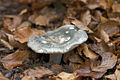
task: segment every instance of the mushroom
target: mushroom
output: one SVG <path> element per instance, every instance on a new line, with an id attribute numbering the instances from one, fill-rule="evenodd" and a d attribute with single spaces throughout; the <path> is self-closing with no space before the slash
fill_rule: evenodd
<path id="1" fill-rule="evenodd" d="M 62 54 L 63 54 L 71 50 L 87 40 L 88 38 L 88 37 L 85 31 L 79 29 L 73 25 L 65 25 L 53 31 L 49 31 L 43 36 L 37 35 L 39 36 L 33 36 L 29 38 L 28 47 L 29 47 L 34 51 L 37 53 L 43 53 L 50 54 L 50 62 L 52 62 L 58 64 L 61 62 Z"/>

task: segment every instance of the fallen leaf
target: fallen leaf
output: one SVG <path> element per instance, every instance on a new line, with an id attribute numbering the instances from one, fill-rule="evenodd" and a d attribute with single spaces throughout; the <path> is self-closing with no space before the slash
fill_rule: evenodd
<path id="1" fill-rule="evenodd" d="M 88 0 L 87 7 L 90 9 L 94 9 L 99 7 L 99 2 L 98 4 L 97 0 L 96 1 L 92 0 Z"/>
<path id="2" fill-rule="evenodd" d="M 114 74 L 107 75 L 104 77 L 112 80 L 120 80 L 120 70 L 116 69 L 114 73 Z"/>
<path id="3" fill-rule="evenodd" d="M 119 12 L 120 14 L 120 7 L 119 9 L 120 5 L 119 3 L 114 3 L 112 6 L 112 7 L 113 12 Z"/>
<path id="4" fill-rule="evenodd" d="M 85 63 L 81 64 L 79 68 L 77 70 L 76 69 L 74 73 L 75 77 L 79 77 L 82 76 L 87 77 L 100 78 L 104 75 L 106 71 L 101 72 L 103 71 L 99 72 L 91 71 L 90 65 L 91 65 L 90 61 L 86 61 Z"/>
<path id="5" fill-rule="evenodd" d="M 107 8 L 107 1 L 105 0 L 99 0 L 99 5 L 101 8 L 106 10 Z"/>
<path id="6" fill-rule="evenodd" d="M 9 80 L 9 79 L 4 77 L 0 71 L 0 80 Z"/>
<path id="7" fill-rule="evenodd" d="M 69 58 L 69 61 L 73 63 L 82 63 L 83 62 L 79 55 L 77 54 L 71 54 Z"/>
<path id="8" fill-rule="evenodd" d="M 63 66 L 56 64 L 54 64 L 52 65 L 50 70 L 51 70 L 55 73 L 57 74 L 61 72 L 63 68 L 61 67 Z"/>
<path id="9" fill-rule="evenodd" d="M 89 10 L 88 10 L 81 15 L 81 20 L 84 24 L 85 25 L 87 26 L 91 21 L 91 17 L 92 17 Z"/>
<path id="10" fill-rule="evenodd" d="M 97 72 L 105 71 L 109 69 L 112 69 L 115 65 L 117 61 L 117 55 L 116 57 L 113 53 L 109 52 L 105 52 L 100 54 L 102 58 L 101 64 L 95 67 L 96 66 L 92 67 L 92 71 L 99 71 Z"/>
<path id="11" fill-rule="evenodd" d="M 18 50 L 17 51 L 13 53 L 8 55 L 9 56 L 5 56 L 5 57 L 1 59 L 1 61 L 3 65 L 6 69 L 13 69 L 15 67 L 22 65 L 23 62 L 29 58 L 29 56 L 30 52 L 26 51 L 22 51 Z"/>
<path id="12" fill-rule="evenodd" d="M 20 16 L 16 16 L 8 15 L 3 16 L 8 18 L 4 20 L 4 28 L 7 29 L 12 32 L 16 30 L 17 26 L 18 27 L 22 20 L 22 17 Z M 12 18 L 14 20 L 9 19 Z"/>
<path id="13" fill-rule="evenodd" d="M 44 26 L 48 26 L 49 25 L 49 21 L 47 17 L 45 16 L 40 15 L 35 19 L 34 23 L 37 25 Z"/>
<path id="14" fill-rule="evenodd" d="M 20 3 L 25 4 L 29 4 L 35 2 L 35 0 L 15 0 L 18 1 Z"/>
<path id="15" fill-rule="evenodd" d="M 118 80 L 120 80 L 120 70 L 116 69 L 115 74 L 115 75 L 117 79 Z"/>
<path id="16" fill-rule="evenodd" d="M 89 49 L 87 44 L 83 44 L 84 50 L 83 51 L 84 55 L 92 60 L 99 58 L 98 57 L 98 55 L 93 52 Z"/>
<path id="17" fill-rule="evenodd" d="M 101 23 L 106 23 L 108 21 L 107 18 L 106 18 L 102 16 L 100 17 Z"/>
<path id="18" fill-rule="evenodd" d="M 119 28 L 119 23 L 115 21 L 109 20 L 108 21 L 99 25 L 98 24 L 97 30 L 100 35 L 99 35 L 101 38 L 102 39 L 106 42 L 110 41 L 109 37 L 111 37 L 120 31 Z"/>
<path id="19" fill-rule="evenodd" d="M 13 35 L 8 33 L 5 33 L 5 34 L 8 38 L 8 40 L 9 44 L 15 48 L 25 49 L 29 48 L 26 46 L 28 45 L 22 44 L 19 42 L 15 40 Z"/>
<path id="20" fill-rule="evenodd" d="M 60 73 L 56 76 L 56 80 L 75 80 L 75 76 L 71 73 L 62 72 Z"/>
<path id="21" fill-rule="evenodd" d="M 115 74 L 109 74 L 111 75 L 106 75 L 105 77 L 106 79 L 117 80 Z"/>
<path id="22" fill-rule="evenodd" d="M 74 71 L 80 67 L 81 65 L 82 64 L 70 62 L 69 65 L 72 69 Z"/>
<path id="23" fill-rule="evenodd" d="M 70 22 L 80 29 L 87 31 L 90 33 L 92 33 L 94 32 L 80 21 L 76 19 L 74 19 Z"/>
<path id="24" fill-rule="evenodd" d="M 33 79 L 37 80 L 34 78 L 38 78 L 39 79 L 45 77 L 50 76 L 54 74 L 52 71 L 47 68 L 39 66 L 37 67 L 36 67 L 32 69 L 28 69 L 24 71 L 24 75 L 26 75 L 21 79 L 24 80 L 35 80 Z"/>
<path id="25" fill-rule="evenodd" d="M 0 39 L 0 42 L 6 47 L 10 50 L 13 50 L 13 46 L 12 46 L 6 41 L 2 39 Z"/>
<path id="26" fill-rule="evenodd" d="M 18 28 L 17 29 L 14 33 L 14 36 L 15 40 L 20 41 L 18 42 L 23 43 L 28 42 L 29 38 L 29 37 L 37 35 L 42 35 L 46 32 L 44 30 L 40 30 L 32 29 L 29 25 L 28 27 L 28 23 L 27 25 L 25 21 L 22 25 L 21 23 L 22 26 Z"/>

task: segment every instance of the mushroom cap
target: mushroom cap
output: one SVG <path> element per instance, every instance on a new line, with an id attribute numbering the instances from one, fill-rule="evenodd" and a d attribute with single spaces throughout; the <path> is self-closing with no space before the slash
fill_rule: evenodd
<path id="1" fill-rule="evenodd" d="M 44 53 L 48 54 L 57 53 L 65 53 L 71 50 L 76 47 L 80 44 L 84 42 L 88 39 L 88 37 L 85 31 L 79 29 L 73 25 L 65 25 L 53 31 L 49 31 L 43 36 L 37 35 L 39 36 L 33 36 L 29 38 L 28 47 L 29 47 L 34 51 L 38 53 Z"/>

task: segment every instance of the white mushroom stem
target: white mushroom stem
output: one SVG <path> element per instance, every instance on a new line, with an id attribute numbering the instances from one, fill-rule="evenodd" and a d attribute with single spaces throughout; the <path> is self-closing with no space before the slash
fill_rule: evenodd
<path id="1" fill-rule="evenodd" d="M 50 57 L 49 62 L 56 64 L 60 64 L 62 56 L 62 54 L 50 54 Z"/>

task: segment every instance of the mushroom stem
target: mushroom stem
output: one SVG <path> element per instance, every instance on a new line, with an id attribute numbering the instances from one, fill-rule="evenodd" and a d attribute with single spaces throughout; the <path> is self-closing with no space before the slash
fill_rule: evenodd
<path id="1" fill-rule="evenodd" d="M 49 62 L 56 64 L 60 64 L 62 56 L 62 54 L 50 54 L 50 57 Z"/>

